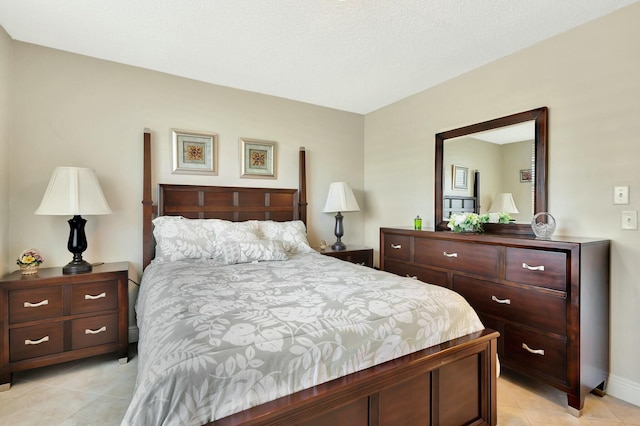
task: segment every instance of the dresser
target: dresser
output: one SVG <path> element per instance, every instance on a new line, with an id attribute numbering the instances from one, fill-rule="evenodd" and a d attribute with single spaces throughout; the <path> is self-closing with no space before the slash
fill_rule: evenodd
<path id="1" fill-rule="evenodd" d="M 501 365 L 558 388 L 567 394 L 568 405 L 577 415 L 583 406 L 586 393 L 593 391 L 603 394 L 609 368 L 609 256 L 610 244 L 608 240 L 557 237 L 547 241 L 525 236 L 517 236 L 420 231 L 400 228 L 380 228 L 380 266 L 383 270 L 449 288 L 461 294 L 475 309 L 485 326 L 499 331 L 498 352 Z"/>
<path id="2" fill-rule="evenodd" d="M 95 265 L 92 272 L 72 275 L 62 275 L 62 268 L 43 268 L 35 275 L 23 275 L 17 271 L 0 279 L 0 390 L 9 390 L 13 372 L 59 363 L 105 353 L 116 352 L 122 363 L 126 363 L 128 358 L 128 262 Z"/>
<path id="3" fill-rule="evenodd" d="M 346 250 L 334 250 L 329 246 L 324 249 L 317 249 L 321 254 L 337 258 L 345 261 L 370 267 L 373 267 L 373 249 L 369 248 L 349 245 Z"/>

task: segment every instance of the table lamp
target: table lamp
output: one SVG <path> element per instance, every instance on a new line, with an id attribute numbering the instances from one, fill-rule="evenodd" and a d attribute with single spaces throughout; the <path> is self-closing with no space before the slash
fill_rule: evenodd
<path id="1" fill-rule="evenodd" d="M 346 249 L 346 245 L 341 242 L 341 238 L 344 234 L 343 219 L 341 212 L 360 211 L 358 204 L 350 187 L 344 182 L 334 182 L 330 184 L 329 192 L 323 212 L 328 213 L 337 212 L 334 233 L 338 240 L 331 246 L 334 251 Z"/>
<path id="2" fill-rule="evenodd" d="M 50 180 L 40 205 L 34 213 L 38 215 L 70 215 L 74 216 L 68 220 L 70 231 L 67 248 L 73 255 L 73 260 L 63 267 L 63 274 L 74 274 L 90 272 L 92 268 L 91 264 L 82 259 L 82 254 L 87 248 L 87 242 L 84 228 L 87 221 L 80 215 L 95 215 L 110 214 L 111 210 L 105 199 L 94 170 L 88 168 L 72 167 L 56 167 Z"/>

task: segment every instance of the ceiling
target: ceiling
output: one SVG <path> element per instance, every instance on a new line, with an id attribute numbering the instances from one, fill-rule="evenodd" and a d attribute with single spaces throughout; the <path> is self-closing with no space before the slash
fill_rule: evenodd
<path id="1" fill-rule="evenodd" d="M 362 114 L 375 110 L 640 0 L 259 0 L 0 0 L 0 24 L 13 39 L 84 55 L 158 71 L 214 84 L 266 94 Z"/>

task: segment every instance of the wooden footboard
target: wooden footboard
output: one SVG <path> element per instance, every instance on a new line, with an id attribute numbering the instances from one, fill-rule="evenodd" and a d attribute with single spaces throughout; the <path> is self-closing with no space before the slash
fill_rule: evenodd
<path id="1" fill-rule="evenodd" d="M 298 425 L 311 426 L 332 425 L 366 426 L 427 425 L 495 425 L 497 420 L 496 397 L 496 354 L 498 333 L 487 329 L 388 362 L 372 368 L 299 392 L 216 421 L 209 424 L 216 426 L 245 425 Z"/>

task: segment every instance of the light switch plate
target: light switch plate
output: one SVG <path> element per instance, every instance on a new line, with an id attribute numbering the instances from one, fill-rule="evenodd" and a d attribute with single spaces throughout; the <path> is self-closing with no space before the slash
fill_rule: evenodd
<path id="1" fill-rule="evenodd" d="M 617 186 L 615 187 L 614 188 L 614 198 L 613 203 L 616 204 L 629 204 L 629 186 Z"/>
<path id="2" fill-rule="evenodd" d="M 637 215 L 637 211 L 622 211 L 621 216 L 621 229 L 626 230 L 637 230 L 638 228 Z"/>

